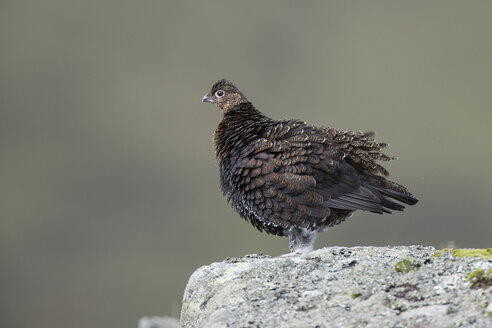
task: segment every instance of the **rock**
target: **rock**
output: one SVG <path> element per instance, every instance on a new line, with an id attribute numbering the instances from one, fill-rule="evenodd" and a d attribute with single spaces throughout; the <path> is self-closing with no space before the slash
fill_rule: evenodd
<path id="1" fill-rule="evenodd" d="M 485 274 L 492 272 L 492 259 L 475 255 L 456 257 L 451 250 L 438 252 L 434 248 L 421 246 L 397 247 L 343 247 L 325 248 L 306 254 L 273 258 L 261 255 L 250 255 L 240 258 L 234 258 L 199 268 L 190 278 L 184 294 L 181 317 L 181 323 L 184 328 L 205 327 L 213 328 L 226 327 L 379 327 L 492 327 L 492 289 Z M 479 275 L 482 283 L 475 283 Z"/>
<path id="2" fill-rule="evenodd" d="M 170 317 L 144 317 L 140 319 L 138 324 L 138 328 L 181 328 L 181 326 L 178 319 Z"/>

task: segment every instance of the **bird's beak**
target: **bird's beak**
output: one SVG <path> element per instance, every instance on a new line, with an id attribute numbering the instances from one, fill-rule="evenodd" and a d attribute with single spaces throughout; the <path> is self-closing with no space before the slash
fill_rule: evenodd
<path id="1" fill-rule="evenodd" d="M 214 102 L 213 99 L 210 94 L 207 94 L 203 96 L 202 101 L 203 102 L 208 102 L 212 103 Z"/>

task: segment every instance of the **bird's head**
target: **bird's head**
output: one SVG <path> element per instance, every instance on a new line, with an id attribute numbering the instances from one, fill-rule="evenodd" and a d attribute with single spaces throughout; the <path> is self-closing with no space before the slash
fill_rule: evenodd
<path id="1" fill-rule="evenodd" d="M 244 95 L 229 81 L 225 79 L 221 79 L 213 85 L 211 91 L 202 97 L 202 102 L 210 102 L 215 104 L 222 110 L 223 116 L 234 107 L 243 103 L 248 103 L 248 101 Z"/>

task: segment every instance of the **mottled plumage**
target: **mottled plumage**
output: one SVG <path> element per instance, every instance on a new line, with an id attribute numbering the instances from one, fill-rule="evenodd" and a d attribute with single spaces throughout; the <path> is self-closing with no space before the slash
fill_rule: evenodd
<path id="1" fill-rule="evenodd" d="M 377 213 L 389 213 L 393 210 L 402 211 L 405 207 L 394 200 L 411 205 L 418 201 L 406 188 L 385 178 L 389 174 L 376 160 L 387 161 L 394 159 L 380 152 L 387 144 L 375 142 L 371 134 L 311 126 L 300 120 L 273 120 L 259 112 L 231 82 L 221 79 L 201 101 L 214 103 L 222 110 L 223 118 L 215 132 L 215 149 L 220 171 L 221 189 L 228 200 L 240 215 L 261 231 L 280 236 L 290 236 L 290 251 L 303 252 L 312 250 L 315 234 L 346 219 L 357 209 Z"/>

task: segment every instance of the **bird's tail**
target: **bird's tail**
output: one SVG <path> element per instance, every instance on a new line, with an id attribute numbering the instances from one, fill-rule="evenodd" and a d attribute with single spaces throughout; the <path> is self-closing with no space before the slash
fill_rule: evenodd
<path id="1" fill-rule="evenodd" d="M 395 200 L 402 203 L 410 205 L 415 205 L 418 201 L 406 188 L 394 182 L 389 181 L 382 178 L 378 179 L 377 183 L 363 182 L 362 185 L 369 190 L 380 199 L 382 207 L 383 212 L 390 213 L 392 212 L 390 210 L 404 211 L 405 206 L 404 206 L 394 201 Z"/>

